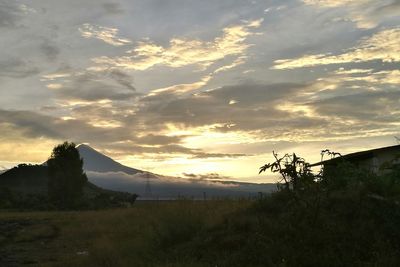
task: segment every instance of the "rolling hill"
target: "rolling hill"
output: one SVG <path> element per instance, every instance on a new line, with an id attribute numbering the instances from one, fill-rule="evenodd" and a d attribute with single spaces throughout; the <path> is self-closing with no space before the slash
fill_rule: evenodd
<path id="1" fill-rule="evenodd" d="M 6 171 L 0 175 L 0 189 L 6 188 L 15 192 L 25 194 L 40 194 L 45 195 L 47 194 L 48 180 L 48 173 L 47 166 L 41 165 L 19 164 L 19 165 Z M 117 193 L 110 190 L 103 189 L 88 181 L 84 188 L 84 194 L 90 197 L 98 194 L 107 193 Z"/>

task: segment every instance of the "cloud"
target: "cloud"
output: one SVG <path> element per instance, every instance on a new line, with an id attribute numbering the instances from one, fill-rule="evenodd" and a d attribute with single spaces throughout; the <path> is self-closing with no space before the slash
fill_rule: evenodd
<path id="1" fill-rule="evenodd" d="M 54 90 L 54 86 L 57 85 L 58 90 L 54 91 L 57 97 L 58 98 L 64 100 L 72 100 L 97 101 L 104 100 L 125 101 L 134 98 L 138 96 L 138 94 L 131 92 L 119 92 L 116 88 L 111 85 L 99 81 L 87 80 L 82 80 L 81 87 L 76 87 L 79 83 L 76 81 L 70 85 L 66 85 L 52 84 Z"/>
<path id="2" fill-rule="evenodd" d="M 191 65 L 195 65 L 203 69 L 209 66 L 215 62 L 231 55 L 243 55 L 250 45 L 245 43 L 247 37 L 256 34 L 250 29 L 258 28 L 263 20 L 255 20 L 242 25 L 233 26 L 223 29 L 223 33 L 221 37 L 217 37 L 212 41 L 204 41 L 196 39 L 180 38 L 174 38 L 169 41 L 169 46 L 165 47 L 158 45 L 153 42 L 146 40 L 141 42 L 132 50 L 127 52 L 132 55 L 111 58 L 106 56 L 94 58 L 93 62 L 103 66 L 114 67 L 137 70 L 146 70 L 158 65 L 162 65 L 175 68 Z"/>
<path id="3" fill-rule="evenodd" d="M 235 140 L 240 137 L 247 146 L 254 142 L 271 141 L 315 141 L 335 139 L 349 139 L 364 136 L 376 136 L 380 134 L 392 134 L 399 131 L 397 123 L 399 113 L 399 96 L 395 88 L 389 89 L 391 85 L 398 83 L 397 70 L 376 72 L 361 70 L 346 71 L 341 74 L 331 78 L 334 83 L 327 79 L 318 80 L 313 83 L 305 84 L 256 84 L 246 83 L 233 86 L 227 86 L 178 98 L 168 97 L 161 98 L 148 96 L 142 99 L 143 104 L 136 115 L 140 117 L 149 125 L 158 125 L 165 123 L 175 125 L 178 129 L 172 128 L 171 132 L 182 131 L 192 135 L 183 143 L 189 146 L 192 142 L 200 147 L 207 147 L 207 140 L 212 140 L 215 146 L 232 148 L 241 144 Z M 349 75 L 369 75 L 376 80 L 377 86 L 352 89 L 353 84 Z M 248 151 L 245 155 L 235 154 L 233 149 L 229 152 L 237 157 L 249 155 Z M 209 127 L 209 130 L 196 130 L 196 127 Z M 213 157 L 212 153 L 208 150 L 208 158 Z M 236 139 L 228 134 L 236 134 Z M 218 157 L 223 157 L 218 153 L 213 153 Z M 201 153 L 194 158 L 202 158 Z M 221 132 L 221 137 L 215 133 Z M 220 142 L 225 139 L 227 143 Z M 249 141 L 245 135 L 249 135 Z"/>
<path id="4" fill-rule="evenodd" d="M 27 8 L 25 5 L 17 4 L 16 1 L 11 1 L 5 0 L 0 3 L 0 27 L 15 27 L 17 26 L 17 22 L 22 18 L 25 12 L 23 11 Z"/>
<path id="5" fill-rule="evenodd" d="M 16 58 L 11 58 L 9 57 L 2 60 L 0 60 L 0 77 L 19 78 L 23 78 L 31 76 L 39 73 L 40 72 L 38 68 L 31 62 Z"/>
<path id="6" fill-rule="evenodd" d="M 214 158 L 236 158 L 241 157 L 250 156 L 252 155 L 241 153 L 212 153 L 198 152 L 192 157 L 195 158 L 199 159 Z"/>
<path id="7" fill-rule="evenodd" d="M 179 84 L 153 90 L 148 94 L 148 96 L 153 97 L 159 95 L 162 97 L 166 95 L 177 95 L 187 93 L 201 88 L 207 84 L 207 82 L 213 77 L 210 75 L 206 75 L 208 76 L 205 76 L 199 81 L 193 83 L 183 84 Z"/>
<path id="8" fill-rule="evenodd" d="M 237 85 L 224 87 L 180 98 L 164 96 L 148 96 L 141 99 L 139 103 L 143 104 L 137 114 L 145 119 L 148 124 L 172 123 L 178 125 L 183 125 L 187 127 L 196 127 L 208 125 L 220 125 L 214 130 L 225 131 L 250 130 L 257 130 L 261 129 L 293 125 L 309 127 L 310 119 L 303 117 L 301 118 L 288 112 L 278 109 L 279 104 L 284 101 L 293 97 L 302 91 L 307 89 L 307 85 L 286 83 L 276 84 L 266 84 L 244 83 Z M 229 103 L 233 101 L 237 102 L 233 105 Z"/>
<path id="9" fill-rule="evenodd" d="M 193 179 L 210 180 L 225 180 L 230 178 L 232 177 L 227 176 L 223 176 L 217 173 L 196 174 L 193 173 L 182 173 L 183 176 L 187 178 Z"/>
<path id="10" fill-rule="evenodd" d="M 182 137 L 183 136 L 174 136 L 156 135 L 151 133 L 146 135 L 138 137 L 136 142 L 145 145 L 157 145 L 176 144 L 181 143 Z"/>
<path id="11" fill-rule="evenodd" d="M 46 87 L 50 89 L 56 89 L 54 90 L 58 89 L 61 89 L 63 87 L 62 84 L 58 83 L 49 83 L 51 84 L 47 84 Z"/>
<path id="12" fill-rule="evenodd" d="M 121 85 L 125 87 L 134 91 L 136 90 L 134 86 L 133 85 L 133 81 L 132 76 L 129 75 L 122 71 L 115 69 L 113 69 L 109 71 L 109 73 L 110 77 L 116 81 Z"/>
<path id="13" fill-rule="evenodd" d="M 256 194 L 261 191 L 264 192 L 269 192 L 275 189 L 275 185 L 269 184 L 263 184 L 245 183 L 230 181 L 209 180 L 198 178 L 180 178 L 150 174 L 150 184 L 152 195 L 153 197 L 170 198 L 176 198 L 180 196 L 186 196 L 198 198 L 203 198 L 205 192 L 207 197 L 220 196 L 242 196 L 247 197 L 251 194 Z M 146 191 L 146 183 L 147 173 L 139 173 L 134 175 L 130 175 L 118 172 L 116 173 L 111 172 L 107 173 L 87 172 L 88 180 L 104 188 L 115 190 L 132 192 L 144 196 Z"/>
<path id="14" fill-rule="evenodd" d="M 353 4 L 357 5 L 369 2 L 369 0 L 360 0 L 356 1 L 352 0 L 303 0 L 304 3 L 310 5 L 317 5 L 325 7 L 333 7 L 344 6 Z"/>
<path id="15" fill-rule="evenodd" d="M 355 22 L 358 28 L 365 29 L 375 28 L 377 26 L 384 20 L 393 17 L 398 16 L 400 9 L 400 2 L 397 0 L 383 0 L 379 1 L 371 0 L 303 0 L 304 4 L 311 5 L 323 8 L 343 8 L 348 12 L 348 16 L 351 20 Z"/>
<path id="16" fill-rule="evenodd" d="M 220 67 L 214 71 L 214 74 L 225 71 L 229 70 L 245 63 L 247 58 L 247 56 L 240 56 L 230 64 Z"/>
<path id="17" fill-rule="evenodd" d="M 58 99 L 66 101 L 70 100 L 97 101 L 103 100 L 126 101 L 134 98 L 139 95 L 135 90 L 131 76 L 119 70 L 93 71 L 75 71 L 67 70 L 44 75 L 42 77 L 42 81 L 48 82 L 47 87 L 51 89 L 56 89 L 54 92 Z"/>
<path id="18" fill-rule="evenodd" d="M 363 39 L 356 47 L 350 49 L 346 52 L 336 55 L 324 54 L 308 55 L 295 59 L 286 59 L 276 60 L 273 69 L 291 69 L 324 65 L 354 63 L 365 62 L 377 60 L 384 62 L 400 62 L 400 28 L 394 28 L 381 31 L 368 38 Z"/>
<path id="19" fill-rule="evenodd" d="M 112 15 L 116 14 L 120 14 L 124 12 L 119 3 L 113 3 L 109 2 L 111 3 L 104 3 L 102 6 L 107 13 Z"/>
<path id="20" fill-rule="evenodd" d="M 118 30 L 119 29 L 106 27 L 95 25 L 91 25 L 87 23 L 85 23 L 79 28 L 80 34 L 81 32 L 82 37 L 89 38 L 95 38 L 104 41 L 104 42 L 114 46 L 121 46 L 126 45 L 131 43 L 132 42 L 128 39 L 122 38 L 117 38 Z"/>
<path id="21" fill-rule="evenodd" d="M 38 138 L 57 140 L 61 141 L 68 140 L 78 143 L 82 143 L 90 141 L 94 143 L 106 143 L 115 142 L 119 140 L 127 140 L 136 134 L 128 131 L 125 129 L 119 127 L 111 130 L 107 127 L 100 127 L 93 125 L 90 116 L 82 118 L 55 117 L 32 111 L 22 110 L 0 110 L 0 124 L 6 127 L 10 126 L 19 131 L 21 135 L 27 139 Z M 52 113 L 58 113 L 59 111 Z"/>
<path id="22" fill-rule="evenodd" d="M 368 123 L 383 124 L 387 126 L 391 123 L 396 125 L 400 117 L 400 92 L 397 90 L 380 90 L 376 91 L 369 91 L 343 96 L 338 96 L 313 102 L 308 104 L 318 113 L 325 116 L 334 117 L 338 117 L 344 119 L 352 119 L 354 124 L 364 124 Z"/>
<path id="23" fill-rule="evenodd" d="M 38 137 L 45 136 L 53 138 L 58 137 L 60 136 L 49 126 L 47 124 L 51 118 L 51 117 L 43 115 L 38 114 L 34 112 L 26 111 L 14 111 L 0 110 L 0 123 L 9 125 L 13 125 L 18 128 L 23 130 L 24 134 L 29 137 Z"/>
<path id="24" fill-rule="evenodd" d="M 103 146 L 108 149 L 109 153 L 115 156 L 123 156 L 128 154 L 134 154 L 163 155 L 170 157 L 177 156 L 189 157 L 192 159 L 222 158 L 236 158 L 246 156 L 246 154 L 232 153 L 211 153 L 205 152 L 201 149 L 197 149 L 188 147 L 178 144 L 174 141 L 170 143 L 158 144 L 153 144 L 151 145 L 141 142 L 141 138 L 136 139 L 135 137 L 132 137 L 130 141 L 118 144 L 114 144 L 110 145 L 104 144 Z"/>
<path id="25" fill-rule="evenodd" d="M 372 69 L 355 69 L 345 70 L 344 68 L 340 68 L 340 69 L 334 72 L 337 74 L 344 74 L 346 75 L 351 74 L 368 73 L 372 73 L 370 72 L 374 70 Z"/>
<path id="26" fill-rule="evenodd" d="M 60 51 L 59 47 L 49 40 L 45 39 L 41 45 L 40 44 L 40 49 L 44 56 L 50 61 L 55 61 L 60 53 Z"/>
<path id="27" fill-rule="evenodd" d="M 71 75 L 71 73 L 69 73 L 70 69 L 67 70 L 63 72 L 57 72 L 49 74 L 43 75 L 42 77 L 42 81 L 54 81 L 60 78 L 64 78 L 72 76 Z"/>
<path id="28" fill-rule="evenodd" d="M 359 83 L 364 82 L 370 87 L 376 84 L 381 86 L 386 84 L 387 85 L 400 85 L 400 70 L 389 70 L 375 71 L 374 73 L 372 69 L 367 70 L 359 69 L 352 69 L 346 71 L 340 70 L 336 72 L 338 81 L 342 81 L 353 82 L 353 83 L 357 82 Z"/>
<path id="29" fill-rule="evenodd" d="M 190 156 L 194 158 L 212 158 L 235 157 L 244 156 L 244 154 L 217 153 L 207 153 L 200 149 L 189 148 L 180 144 L 183 136 L 170 136 L 156 135 L 149 133 L 135 122 L 135 118 L 125 121 L 118 119 L 108 107 L 102 107 L 97 110 L 86 106 L 80 108 L 79 114 L 87 115 L 79 119 L 72 117 L 64 117 L 58 118 L 30 111 L 18 111 L 0 110 L 0 126 L 11 127 L 19 131 L 20 135 L 24 136 L 28 139 L 35 138 L 44 138 L 56 140 L 62 140 L 66 139 L 80 143 L 86 142 L 100 144 L 104 148 L 110 150 L 112 155 L 143 154 L 164 154 L 166 155 L 177 154 Z"/>

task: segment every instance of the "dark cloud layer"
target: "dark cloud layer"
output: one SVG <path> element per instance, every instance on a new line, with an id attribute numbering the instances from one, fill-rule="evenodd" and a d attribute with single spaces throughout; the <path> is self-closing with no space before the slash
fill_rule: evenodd
<path id="1" fill-rule="evenodd" d="M 46 38 L 40 46 L 40 49 L 45 57 L 50 61 L 55 61 L 57 58 L 60 52 L 60 51 L 59 47 Z"/>
<path id="2" fill-rule="evenodd" d="M 10 58 L 6 58 L 0 59 L 0 77 L 17 78 L 23 78 L 31 76 L 39 73 L 39 69 L 34 65 L 34 63 L 17 58 L 13 57 L 8 57 Z"/>
<path id="3" fill-rule="evenodd" d="M 87 71 L 82 73 L 72 73 L 70 77 L 63 83 L 61 88 L 54 91 L 57 97 L 62 100 L 84 100 L 88 101 L 109 100 L 114 100 L 119 101 L 132 99 L 138 96 L 139 94 L 135 92 L 135 88 L 133 87 L 131 77 L 123 72 L 115 70 L 107 72 L 99 72 L 101 73 Z"/>
<path id="4" fill-rule="evenodd" d="M 18 25 L 17 23 L 23 14 L 22 10 L 20 8 L 15 1 L 11 1 L 5 0 L 1 2 L 0 3 L 0 27 L 14 27 Z"/>
<path id="5" fill-rule="evenodd" d="M 279 109 L 280 105 L 287 101 L 294 98 L 303 91 L 307 90 L 308 86 L 303 84 L 291 84 L 287 83 L 277 84 L 254 84 L 250 83 L 233 86 L 228 86 L 218 89 L 199 93 L 185 97 L 179 98 L 175 98 L 165 94 L 147 97 L 142 99 L 143 105 L 138 114 L 143 115 L 147 118 L 149 123 L 157 124 L 167 122 L 182 124 L 188 126 L 200 126 L 216 124 L 223 124 L 216 129 L 223 131 L 246 130 L 256 130 L 274 127 L 311 127 L 317 124 L 325 123 L 320 119 L 306 118 L 303 116 L 294 114 L 289 111 L 284 111 Z"/>
<path id="6" fill-rule="evenodd" d="M 315 102 L 308 104 L 312 107 L 315 108 L 318 113 L 325 116 L 340 117 L 344 119 L 356 119 L 365 122 L 387 123 L 392 122 L 398 122 L 400 116 L 395 114 L 399 114 L 400 108 L 400 91 L 396 90 L 389 91 L 372 91 L 350 95 L 333 97 L 331 98 Z"/>
<path id="7" fill-rule="evenodd" d="M 124 12 L 122 8 L 119 3 L 109 2 L 108 3 L 104 3 L 102 6 L 107 13 L 112 15 L 119 14 L 123 13 Z"/>

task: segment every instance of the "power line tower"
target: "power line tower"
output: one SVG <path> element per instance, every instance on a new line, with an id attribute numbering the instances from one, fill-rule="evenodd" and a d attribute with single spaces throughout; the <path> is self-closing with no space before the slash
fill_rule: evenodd
<path id="1" fill-rule="evenodd" d="M 152 192 L 150 182 L 150 175 L 147 171 L 146 176 L 146 181 L 145 192 L 144 196 L 147 198 L 151 198 L 152 196 Z"/>

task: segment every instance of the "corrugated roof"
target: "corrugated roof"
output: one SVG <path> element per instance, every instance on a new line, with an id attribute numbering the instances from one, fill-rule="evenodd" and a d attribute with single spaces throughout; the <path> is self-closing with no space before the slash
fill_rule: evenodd
<path id="1" fill-rule="evenodd" d="M 339 160 L 355 160 L 366 159 L 372 157 L 373 157 L 374 153 L 379 152 L 393 150 L 399 150 L 400 152 L 400 145 L 395 145 L 393 146 L 383 147 L 364 151 L 351 153 L 343 156 L 331 159 L 318 162 L 310 165 L 311 167 L 316 166 L 323 165 L 327 163 L 333 163 L 338 161 Z"/>

